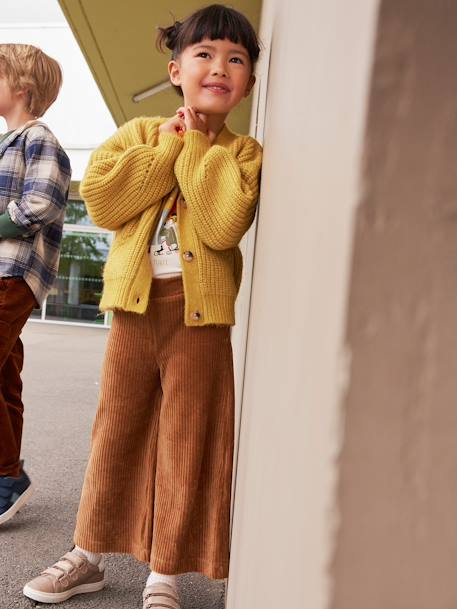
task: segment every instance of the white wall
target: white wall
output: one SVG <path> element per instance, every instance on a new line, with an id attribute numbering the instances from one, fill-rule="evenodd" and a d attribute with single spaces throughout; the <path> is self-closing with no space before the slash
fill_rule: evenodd
<path id="1" fill-rule="evenodd" d="M 91 151 L 114 132 L 116 127 L 75 39 L 56 0 L 1 0 L 0 43 L 23 43 L 34 44 L 59 61 L 63 69 L 64 79 L 60 96 L 43 118 L 53 130 L 68 153 L 72 163 L 74 180 L 81 179 Z M 6 127 L 4 120 L 0 118 L 0 132 L 5 131 Z"/>
<path id="2" fill-rule="evenodd" d="M 350 4 L 335 0 L 264 0 L 261 40 L 271 52 L 264 142 L 265 152 L 257 233 L 241 423 L 241 434 L 235 500 L 228 605 L 229 609 L 325 609 L 329 599 L 328 563 L 331 555 L 334 512 L 335 459 L 340 445 L 340 409 L 348 360 L 342 348 L 354 208 L 357 204 L 362 140 L 378 0 L 352 0 Z M 264 62 L 262 80 L 266 75 L 269 62 Z"/>

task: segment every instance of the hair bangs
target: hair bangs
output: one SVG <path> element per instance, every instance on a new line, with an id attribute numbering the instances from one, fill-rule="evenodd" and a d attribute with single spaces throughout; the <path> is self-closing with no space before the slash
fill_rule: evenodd
<path id="1" fill-rule="evenodd" d="M 252 64 L 255 64 L 258 59 L 259 53 L 259 47 L 257 39 L 251 25 L 245 16 L 238 12 L 221 5 L 212 5 L 193 14 L 187 21 L 186 26 L 183 30 L 173 54 L 176 58 L 188 46 L 200 42 L 204 39 L 216 40 L 218 39 L 222 40 L 227 39 L 236 44 L 240 44 L 246 48 L 250 57 Z"/>

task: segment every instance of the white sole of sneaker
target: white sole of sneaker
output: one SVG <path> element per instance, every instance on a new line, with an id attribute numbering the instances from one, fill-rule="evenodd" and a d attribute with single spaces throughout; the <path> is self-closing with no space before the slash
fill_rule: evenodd
<path id="1" fill-rule="evenodd" d="M 12 518 L 29 500 L 34 491 L 32 483 L 24 493 L 23 493 L 9 510 L 0 516 L 0 525 L 3 524 Z"/>
<path id="2" fill-rule="evenodd" d="M 105 581 L 88 584 L 82 584 L 66 591 L 58 593 L 47 593 L 38 591 L 26 585 L 23 587 L 23 594 L 30 599 L 43 603 L 59 603 L 67 600 L 73 596 L 78 594 L 95 592 L 100 591 L 105 587 Z"/>

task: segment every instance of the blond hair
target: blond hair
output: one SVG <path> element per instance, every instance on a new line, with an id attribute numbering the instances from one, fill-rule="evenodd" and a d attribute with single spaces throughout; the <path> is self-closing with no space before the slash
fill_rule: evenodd
<path id="1" fill-rule="evenodd" d="M 36 117 L 41 117 L 57 98 L 62 82 L 62 71 L 57 61 L 50 57 L 37 47 L 25 44 L 0 44 L 0 75 L 6 79 L 12 91 L 17 92 L 23 91 L 26 95 L 26 110 Z"/>

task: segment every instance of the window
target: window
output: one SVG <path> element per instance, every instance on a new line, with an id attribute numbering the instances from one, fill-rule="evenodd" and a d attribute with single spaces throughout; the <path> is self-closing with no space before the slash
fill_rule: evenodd
<path id="1" fill-rule="evenodd" d="M 41 310 L 35 310 L 32 315 L 32 319 L 38 319 L 42 321 L 61 322 L 97 325 L 104 327 L 109 326 L 109 314 L 100 313 L 99 306 L 103 285 L 102 275 L 103 267 L 107 257 L 112 237 L 110 232 L 94 226 L 87 213 L 84 203 L 80 200 L 73 198 L 67 204 L 58 273 L 53 286 Z"/>

